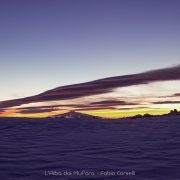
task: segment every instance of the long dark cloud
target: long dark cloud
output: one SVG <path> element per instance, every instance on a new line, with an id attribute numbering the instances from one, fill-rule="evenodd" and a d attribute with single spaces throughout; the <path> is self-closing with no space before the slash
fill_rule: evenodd
<path id="1" fill-rule="evenodd" d="M 17 106 L 24 104 L 40 102 L 51 101 L 61 100 L 65 100 L 93 95 L 101 94 L 111 92 L 116 88 L 121 87 L 125 87 L 134 85 L 147 84 L 153 82 L 161 81 L 174 80 L 180 80 L 180 66 L 175 66 L 177 67 L 173 67 L 146 72 L 142 73 L 129 75 L 113 77 L 97 80 L 84 83 L 65 86 L 59 87 L 42 93 L 34 96 L 24 98 L 5 101 L 0 102 L 0 108 L 5 108 Z"/>
<path id="2" fill-rule="evenodd" d="M 21 110 L 32 109 L 32 110 L 35 109 L 42 109 L 53 108 L 57 109 L 63 107 L 73 107 L 77 105 L 75 104 L 68 104 L 64 105 L 53 105 L 41 106 L 37 106 L 23 107 L 16 108 L 17 110 Z"/>
<path id="3" fill-rule="evenodd" d="M 133 103 L 124 101 L 114 100 L 103 100 L 105 101 L 92 102 L 91 105 L 94 105 L 107 106 L 107 105 L 110 106 L 125 105 L 137 105 L 137 103 Z"/>
<path id="4" fill-rule="evenodd" d="M 126 107 L 118 108 L 118 110 L 131 110 L 144 109 L 150 109 L 153 107 L 150 107 L 146 106 L 148 107 L 144 106 L 145 107 L 141 106 L 139 107 L 128 107 L 130 108 Z M 154 109 L 158 109 L 160 108 L 152 108 Z"/>
<path id="5" fill-rule="evenodd" d="M 102 109 L 100 110 L 105 109 L 116 109 L 113 105 L 105 104 L 102 105 L 100 104 L 95 105 L 97 104 L 91 104 L 87 105 L 77 105 L 72 108 L 76 108 L 74 109 L 79 111 L 82 110 L 99 110 Z"/>
<path id="6" fill-rule="evenodd" d="M 157 102 L 153 102 L 153 104 L 180 104 L 180 101 L 159 101 Z"/>
<path id="7" fill-rule="evenodd" d="M 90 107 L 85 106 L 85 107 L 75 109 L 75 111 L 79 111 L 92 110 L 116 110 L 116 108 L 115 107 L 105 106 L 107 107 L 94 106 L 95 107 L 88 106 Z"/>
<path id="8" fill-rule="evenodd" d="M 175 93 L 175 94 L 170 97 L 180 97 L 180 93 Z"/>
<path id="9" fill-rule="evenodd" d="M 21 114 L 30 114 L 43 113 L 47 113 L 55 111 L 55 109 L 51 108 L 42 109 L 40 108 L 38 109 L 25 109 L 20 111 Z"/>
<path id="10" fill-rule="evenodd" d="M 5 109 L 0 109 L 0 114 L 3 114 L 5 111 Z"/>

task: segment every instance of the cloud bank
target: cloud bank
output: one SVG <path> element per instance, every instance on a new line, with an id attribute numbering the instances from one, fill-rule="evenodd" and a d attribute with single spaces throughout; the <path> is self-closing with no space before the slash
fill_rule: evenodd
<path id="1" fill-rule="evenodd" d="M 154 82 L 162 81 L 175 80 L 180 80 L 180 66 L 177 66 L 173 67 L 161 69 L 136 74 L 128 75 L 113 77 L 102 79 L 97 80 L 84 83 L 77 84 L 64 86 L 53 89 L 42 93 L 37 95 L 24 98 L 17 99 L 4 101 L 0 102 L 0 109 L 3 109 L 18 106 L 25 104 L 41 102 L 53 101 L 62 100 L 70 100 L 76 98 L 84 97 L 93 95 L 97 95 L 106 93 L 113 92 L 115 88 L 126 87 L 135 85 L 146 84 Z M 108 104 L 110 105 L 111 104 L 107 102 L 104 102 L 104 104 Z M 117 102 L 112 102 L 111 103 L 112 104 L 116 104 Z M 124 103 L 126 102 L 118 102 L 120 104 Z M 103 104 L 103 101 L 100 103 Z"/>

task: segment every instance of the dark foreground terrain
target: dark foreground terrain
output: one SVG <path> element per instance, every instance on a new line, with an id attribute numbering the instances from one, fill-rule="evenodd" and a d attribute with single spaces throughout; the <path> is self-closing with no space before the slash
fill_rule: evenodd
<path id="1" fill-rule="evenodd" d="M 52 119 L 0 119 L 0 180 L 24 180 L 69 179 L 115 179 L 162 180 L 180 180 L 180 120 L 179 116 L 169 117 L 163 117 L 116 120 L 97 120 L 75 119 L 60 119 L 56 118 Z"/>

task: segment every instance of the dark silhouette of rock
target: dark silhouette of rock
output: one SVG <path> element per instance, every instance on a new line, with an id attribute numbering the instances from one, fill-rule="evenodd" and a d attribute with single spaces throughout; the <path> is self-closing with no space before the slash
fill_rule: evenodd
<path id="1" fill-rule="evenodd" d="M 175 116 L 180 115 L 180 111 L 179 111 L 176 109 L 172 110 L 167 114 L 161 115 L 152 115 L 147 113 L 143 115 L 138 114 L 134 116 L 131 117 L 131 119 L 142 118 L 156 117 L 160 117 L 171 116 Z"/>
<path id="2" fill-rule="evenodd" d="M 132 117 L 130 118 L 134 119 L 139 118 L 144 118 L 153 117 L 155 116 L 147 113 L 143 115 L 141 115 L 139 114 Z"/>
<path id="3" fill-rule="evenodd" d="M 136 115 L 130 118 L 134 119 L 141 118 L 143 117 L 143 116 L 139 114 Z"/>
<path id="4" fill-rule="evenodd" d="M 180 115 L 180 112 L 177 111 L 177 109 L 173 109 L 175 110 L 171 110 L 168 114 L 169 115 Z"/>
<path id="5" fill-rule="evenodd" d="M 153 117 L 153 115 L 147 113 L 145 114 L 144 115 L 143 117 Z"/>

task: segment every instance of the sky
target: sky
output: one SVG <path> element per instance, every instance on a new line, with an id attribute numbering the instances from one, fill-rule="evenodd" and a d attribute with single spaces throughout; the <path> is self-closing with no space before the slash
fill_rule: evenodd
<path id="1" fill-rule="evenodd" d="M 135 84 L 134 86 L 122 87 L 118 85 L 115 89 L 110 87 L 111 91 L 99 92 L 98 87 L 96 93 L 79 97 L 72 97 L 68 99 L 57 99 L 58 102 L 50 101 L 44 102 L 39 102 L 24 104 L 18 106 L 6 107 L 7 100 L 18 99 L 28 97 L 35 96 L 51 89 L 67 85 L 82 83 L 104 78 L 135 74 L 157 69 L 165 69 L 169 67 L 176 67 L 179 65 L 180 53 L 180 10 L 180 0 L 50 0 L 1 0 L 0 5 L 0 84 L 0 109 L 2 109 L 1 115 L 23 115 L 30 116 L 34 113 L 27 113 L 27 108 L 25 113 L 18 113 L 16 108 L 21 108 L 37 106 L 50 106 L 66 104 L 74 104 L 83 106 L 83 112 L 87 111 L 90 113 L 111 116 L 126 116 L 128 111 L 128 114 L 133 114 L 146 112 L 157 113 L 163 113 L 169 111 L 170 108 L 179 108 L 179 103 L 153 104 L 155 100 L 178 101 L 179 96 L 171 97 L 178 94 L 178 80 L 173 78 L 167 82 L 161 79 L 158 82 L 154 80 L 146 85 L 142 84 Z M 94 111 L 88 111 L 91 103 L 99 102 L 106 100 L 104 104 L 115 107 L 115 110 L 111 108 L 105 111 L 102 107 L 96 107 L 93 105 Z M 63 106 L 60 108 L 55 107 L 56 113 L 48 108 L 43 108 L 44 116 L 51 114 L 58 113 L 70 110 L 73 106 L 69 108 Z M 141 102 L 141 111 L 136 107 L 140 108 L 138 103 L 134 100 L 138 97 L 132 94 L 139 91 L 143 92 L 137 95 L 140 100 L 144 97 L 150 96 L 156 99 L 145 99 L 146 102 Z M 42 116 L 41 109 L 36 109 L 35 115 Z M 163 90 L 165 99 L 157 99 Z M 126 109 L 131 107 L 131 113 Z M 152 107 L 146 106 L 149 102 Z M 107 102 L 107 101 L 121 101 L 119 102 Z M 125 104 L 130 101 L 131 105 Z"/>

